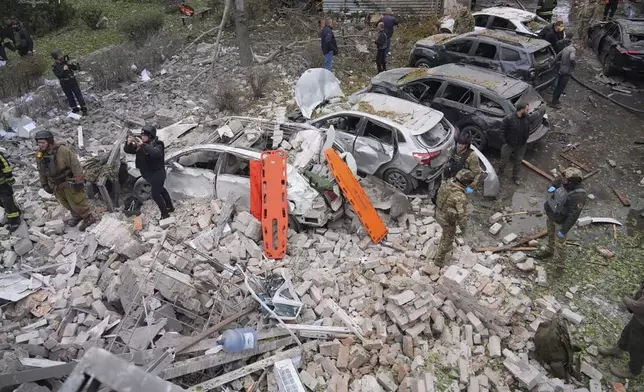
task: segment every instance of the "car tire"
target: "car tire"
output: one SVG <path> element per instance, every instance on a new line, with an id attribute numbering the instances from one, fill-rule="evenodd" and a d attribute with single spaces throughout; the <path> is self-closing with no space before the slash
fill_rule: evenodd
<path id="1" fill-rule="evenodd" d="M 477 148 L 482 151 L 487 145 L 487 138 L 484 132 L 478 127 L 474 125 L 468 125 L 463 127 L 460 132 L 465 132 L 470 134 L 471 140 L 471 144 Z"/>
<path id="2" fill-rule="evenodd" d="M 139 177 L 135 183 L 133 189 L 133 196 L 139 201 L 143 202 L 151 198 L 151 186 L 143 177 Z"/>
<path id="3" fill-rule="evenodd" d="M 413 181 L 412 177 L 398 169 L 393 168 L 385 171 L 383 175 L 383 180 L 397 189 L 401 191 L 406 194 L 410 194 L 414 188 Z"/>
<path id="4" fill-rule="evenodd" d="M 615 74 L 615 70 L 610 64 L 612 60 L 612 57 L 609 52 L 606 52 L 602 57 L 602 73 L 606 76 L 611 76 Z"/>
<path id="5" fill-rule="evenodd" d="M 432 68 L 432 66 L 429 61 L 430 60 L 424 59 L 420 59 L 415 63 L 415 67 L 420 68 Z"/>

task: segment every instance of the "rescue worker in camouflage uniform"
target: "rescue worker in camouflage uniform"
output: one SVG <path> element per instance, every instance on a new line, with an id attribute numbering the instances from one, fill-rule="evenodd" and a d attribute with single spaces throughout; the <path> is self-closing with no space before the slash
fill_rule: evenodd
<path id="1" fill-rule="evenodd" d="M 569 374 L 581 381 L 579 370 L 580 364 L 580 356 L 575 363 L 574 352 L 580 351 L 579 347 L 573 345 L 565 321 L 559 317 L 555 317 L 554 319 L 540 323 L 535 334 L 534 340 L 536 357 L 542 362 L 549 366 L 553 375 L 562 380 L 569 381 Z"/>
<path id="2" fill-rule="evenodd" d="M 0 207 L 4 208 L 6 217 L 8 221 L 8 228 L 10 232 L 13 232 L 19 228 L 21 221 L 20 214 L 20 210 L 15 201 L 12 186 L 15 182 L 12 172 L 12 168 L 2 153 L 0 151 Z"/>
<path id="3" fill-rule="evenodd" d="M 475 176 L 471 186 L 473 189 L 477 189 L 482 171 L 479 159 L 477 155 L 471 147 L 471 134 L 462 132 L 457 135 L 455 140 L 456 144 L 456 148 L 454 152 L 447 162 L 441 177 L 437 178 L 438 183 L 436 188 L 440 188 L 441 183 L 445 180 L 452 178 L 462 169 L 466 169 L 472 172 Z M 435 194 L 432 199 L 432 203 L 436 204 L 437 195 Z"/>
<path id="4" fill-rule="evenodd" d="M 451 249 L 456 233 L 456 225 L 460 227 L 462 235 L 464 235 L 467 223 L 467 201 L 466 194 L 470 194 L 474 191 L 470 186 L 476 176 L 471 171 L 463 169 L 457 173 L 455 177 L 442 184 L 438 191 L 436 206 L 436 219 L 442 229 L 442 233 L 438 249 L 433 259 L 434 264 L 442 267 L 445 257 Z"/>
<path id="5" fill-rule="evenodd" d="M 583 209 L 585 205 L 587 197 L 587 193 L 583 188 L 581 183 L 583 177 L 581 172 L 578 168 L 569 167 L 563 171 L 562 175 L 557 177 L 553 182 L 548 190 L 551 195 L 549 199 L 544 203 L 544 207 L 547 217 L 547 223 L 548 241 L 547 246 L 539 250 L 535 256 L 538 258 L 545 258 L 553 256 L 556 268 L 556 275 L 561 274 L 565 268 L 566 254 L 566 247 L 565 243 L 568 232 L 572 229 Z"/>
<path id="6" fill-rule="evenodd" d="M 84 231 L 97 220 L 91 214 L 85 190 L 85 184 L 83 170 L 77 157 L 71 149 L 64 145 L 55 144 L 53 134 L 49 131 L 44 130 L 36 132 L 35 139 L 38 144 L 37 162 L 41 186 L 47 193 L 54 194 L 61 205 L 71 212 L 72 218 L 64 222 L 69 226 L 75 226 L 82 221 L 79 230 Z"/>
<path id="7" fill-rule="evenodd" d="M 618 358 L 622 358 L 624 352 L 628 352 L 630 357 L 628 367 L 611 365 L 610 370 L 613 375 L 622 378 L 637 378 L 641 373 L 644 366 L 644 282 L 642 282 L 639 289 L 631 299 L 627 296 L 623 297 L 623 303 L 633 315 L 628 323 L 624 328 L 619 339 L 616 346 L 612 347 L 603 347 L 598 350 L 602 356 L 610 356 Z"/>

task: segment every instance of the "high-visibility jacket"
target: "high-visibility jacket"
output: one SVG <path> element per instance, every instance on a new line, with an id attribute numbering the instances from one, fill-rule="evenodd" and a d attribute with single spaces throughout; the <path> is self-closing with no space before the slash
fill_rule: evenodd
<path id="1" fill-rule="evenodd" d="M 2 153 L 0 153 L 0 186 L 10 186 L 14 184 L 15 180 L 12 173 L 12 168 Z"/>

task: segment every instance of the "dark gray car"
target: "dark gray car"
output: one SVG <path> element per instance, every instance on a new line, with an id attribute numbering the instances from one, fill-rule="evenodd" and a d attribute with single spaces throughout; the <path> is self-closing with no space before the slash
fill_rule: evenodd
<path id="1" fill-rule="evenodd" d="M 539 89 L 546 88 L 554 82 L 555 72 L 555 52 L 547 41 L 510 32 L 495 30 L 483 30 L 458 35 L 450 34 L 438 34 L 419 41 L 415 45 L 410 54 L 409 65 L 415 67 L 434 67 L 440 65 L 452 63 L 465 63 L 487 68 L 524 81 Z"/>

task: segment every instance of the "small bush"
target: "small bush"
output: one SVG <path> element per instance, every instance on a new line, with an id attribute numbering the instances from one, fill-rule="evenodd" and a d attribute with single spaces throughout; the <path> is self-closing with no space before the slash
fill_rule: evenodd
<path id="1" fill-rule="evenodd" d="M 85 70 L 89 73 L 93 80 L 94 87 L 98 90 L 103 90 L 115 87 L 122 82 L 128 80 L 134 76 L 134 72 L 131 68 L 132 62 L 130 58 L 130 54 L 125 45 L 119 45 L 103 51 L 93 56 L 92 61 L 84 66 Z"/>
<path id="2" fill-rule="evenodd" d="M 158 34 L 151 37 L 141 46 L 136 48 L 131 55 L 131 61 L 136 65 L 139 70 L 146 68 L 150 70 L 161 64 L 167 59 L 176 54 L 179 50 L 181 46 L 181 40 L 174 35 L 169 33 L 167 34 Z"/>
<path id="3" fill-rule="evenodd" d="M 161 30 L 164 24 L 164 13 L 161 11 L 150 11 L 145 13 L 133 15 L 121 21 L 120 26 L 121 31 L 129 41 L 142 45 L 148 38 Z"/>
<path id="4" fill-rule="evenodd" d="M 41 0 L 37 1 L 13 0 L 2 0 L 0 3 L 0 15 L 5 16 L 9 16 L 24 23 L 28 30 L 32 33 L 37 35 L 41 35 L 68 25 L 75 17 L 75 10 L 68 0 Z"/>
<path id="5" fill-rule="evenodd" d="M 266 68 L 260 67 L 253 67 L 248 70 L 246 74 L 246 79 L 251 88 L 254 98 L 260 98 L 264 96 L 264 92 L 270 81 L 272 76 L 270 72 Z"/>
<path id="6" fill-rule="evenodd" d="M 214 105 L 221 111 L 227 111 L 233 113 L 239 112 L 240 104 L 239 93 L 238 89 L 234 86 L 232 82 L 228 81 L 223 81 L 225 82 L 220 83 L 214 95 L 213 100 Z"/>
<path id="7" fill-rule="evenodd" d="M 104 13 L 100 3 L 89 2 L 84 2 L 79 6 L 77 11 L 79 16 L 85 23 L 89 27 L 93 30 L 97 30 L 100 29 L 99 22 Z"/>
<path id="8" fill-rule="evenodd" d="M 42 82 L 43 75 L 46 70 L 47 66 L 43 58 L 36 56 L 28 56 L 16 59 L 13 59 L 0 69 L 0 99 L 22 95 L 40 85 Z"/>

